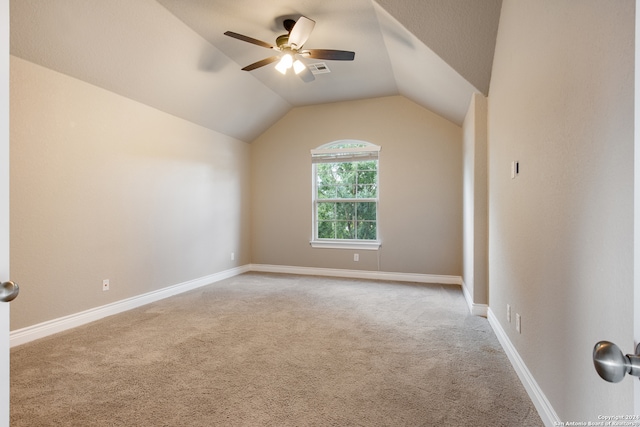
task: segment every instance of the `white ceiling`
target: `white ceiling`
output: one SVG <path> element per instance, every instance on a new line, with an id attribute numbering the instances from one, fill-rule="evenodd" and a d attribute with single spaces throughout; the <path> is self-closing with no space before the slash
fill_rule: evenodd
<path id="1" fill-rule="evenodd" d="M 11 54 L 146 104 L 166 112 L 250 143 L 293 107 L 299 106 L 400 94 L 458 124 L 463 121 L 472 93 L 488 91 L 501 0 L 379 0 L 393 15 L 371 0 L 148 0 L 20 0 L 11 2 Z M 229 30 L 274 44 L 277 36 L 286 32 L 282 27 L 283 18 L 305 15 L 317 23 L 305 47 L 356 51 L 355 61 L 325 61 L 332 73 L 317 75 L 314 82 L 304 83 L 295 75 L 281 76 L 271 65 L 249 72 L 240 70 L 243 66 L 273 55 L 273 51 L 222 35 Z M 424 42 L 433 44 L 440 52 L 436 54 Z M 430 32 L 422 29 L 421 22 L 429 23 Z M 465 30 L 452 33 L 450 29 L 462 26 Z M 433 30 L 436 21 L 443 30 Z M 457 66 L 458 72 L 442 58 Z"/>

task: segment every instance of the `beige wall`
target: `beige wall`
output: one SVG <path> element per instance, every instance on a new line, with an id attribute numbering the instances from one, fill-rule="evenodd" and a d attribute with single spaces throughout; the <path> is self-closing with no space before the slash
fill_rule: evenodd
<path id="1" fill-rule="evenodd" d="M 634 84 L 634 1 L 568 0 L 504 0 L 489 97 L 489 117 L 490 307 L 562 421 L 596 420 L 597 415 L 633 414 L 633 377 L 618 384 L 606 383 L 596 375 L 591 358 L 595 342 L 606 339 L 621 345 L 626 353 L 633 351 L 633 274 Z M 522 334 L 506 318 L 506 304 L 522 315 Z M 519 159 L 522 173 L 513 181 L 510 177 L 510 161 Z"/>
<path id="2" fill-rule="evenodd" d="M 249 145 L 85 83 L 11 56 L 11 268 L 13 280 L 21 284 L 21 295 L 11 306 L 11 325 L 14 330 L 205 276 L 249 262 Z M 111 291 L 101 290 L 102 279 L 110 279 Z M 230 252 L 235 252 L 235 261 L 231 261 Z"/>
<path id="3" fill-rule="evenodd" d="M 488 182 L 487 169 L 487 98 L 477 92 L 472 98 L 463 125 L 463 219 L 464 250 L 463 261 L 463 278 L 464 284 L 471 297 L 473 304 L 484 306 L 485 311 L 488 304 L 488 234 L 487 190 Z"/>
<path id="4" fill-rule="evenodd" d="M 380 271 L 461 276 L 462 270 L 462 131 L 460 127 L 436 115 L 401 96 L 382 98 L 295 108 L 252 143 L 252 263 L 264 264 L 347 269 L 378 270 L 378 261 Z M 311 176 L 310 149 L 340 139 L 359 139 L 381 146 L 380 161 L 380 193 L 379 226 L 382 243 L 380 252 L 311 248 L 309 244 L 312 235 Z M 354 252 L 360 253 L 360 262 L 353 262 Z"/>

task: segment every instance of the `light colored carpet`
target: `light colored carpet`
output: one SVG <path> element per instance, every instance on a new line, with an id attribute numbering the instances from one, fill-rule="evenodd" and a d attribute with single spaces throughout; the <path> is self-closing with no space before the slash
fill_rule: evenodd
<path id="1" fill-rule="evenodd" d="M 486 319 L 469 315 L 460 287 L 249 273 L 12 349 L 11 354 L 11 426 L 503 426 L 542 426 L 541 420 L 508 361 Z"/>

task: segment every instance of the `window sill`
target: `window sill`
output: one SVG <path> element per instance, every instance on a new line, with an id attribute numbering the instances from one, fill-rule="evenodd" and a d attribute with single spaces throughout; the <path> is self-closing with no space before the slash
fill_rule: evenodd
<path id="1" fill-rule="evenodd" d="M 379 250 L 382 242 L 376 241 L 356 241 L 350 240 L 346 241 L 334 240 L 328 240 L 324 241 L 320 240 L 313 240 L 309 242 L 313 248 L 341 249 L 369 250 Z"/>

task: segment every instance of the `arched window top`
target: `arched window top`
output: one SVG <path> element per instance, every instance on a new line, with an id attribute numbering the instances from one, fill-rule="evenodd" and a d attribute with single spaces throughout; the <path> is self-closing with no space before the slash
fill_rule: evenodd
<path id="1" fill-rule="evenodd" d="M 330 142 L 322 145 L 315 150 L 330 150 L 341 149 L 364 148 L 377 148 L 379 152 L 380 147 L 376 145 L 366 141 L 358 140 L 347 139 L 345 140 L 339 140 Z"/>
<path id="2" fill-rule="evenodd" d="M 377 160 L 379 151 L 381 147 L 365 141 L 355 140 L 338 140 L 323 145 L 317 148 L 311 150 L 312 163 L 335 162 L 339 162 Z"/>

